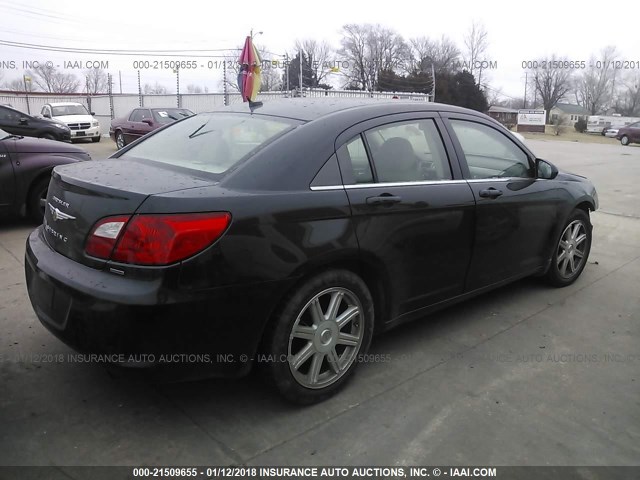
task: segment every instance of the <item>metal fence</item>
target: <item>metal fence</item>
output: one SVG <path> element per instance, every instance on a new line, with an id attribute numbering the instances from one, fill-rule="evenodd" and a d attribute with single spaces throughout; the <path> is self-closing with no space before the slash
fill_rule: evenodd
<path id="1" fill-rule="evenodd" d="M 142 106 L 152 108 L 164 108 L 177 106 L 191 110 L 196 113 L 205 112 L 226 105 L 241 103 L 242 99 L 239 93 L 224 93 L 149 95 L 127 94 L 97 95 L 88 96 L 84 95 L 65 95 L 28 93 L 0 93 L 0 105 L 7 104 L 18 110 L 31 115 L 39 115 L 45 103 L 64 102 L 74 102 L 81 103 L 94 113 L 101 126 L 102 135 L 108 134 L 111 119 L 123 116 L 133 109 Z M 302 95 L 286 91 L 264 92 L 259 93 L 259 101 L 265 101 L 300 96 L 313 98 L 324 97 L 392 99 L 396 98 L 427 102 L 431 102 L 430 94 L 385 92 L 371 92 L 351 90 L 304 89 Z"/>

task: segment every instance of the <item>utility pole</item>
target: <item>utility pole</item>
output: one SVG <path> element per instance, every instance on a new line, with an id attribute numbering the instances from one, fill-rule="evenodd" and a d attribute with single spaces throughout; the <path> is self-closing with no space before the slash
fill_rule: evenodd
<path id="1" fill-rule="evenodd" d="M 142 107 L 143 107 L 143 99 L 142 94 L 141 83 L 140 70 L 138 70 L 137 73 L 138 88 L 139 98 L 139 106 Z"/>
<path id="2" fill-rule="evenodd" d="M 289 74 L 289 62 L 288 53 L 285 52 L 286 72 L 286 85 L 287 95 L 288 97 L 290 93 Z"/>
<path id="3" fill-rule="evenodd" d="M 27 111 L 29 115 L 31 114 L 30 109 L 27 85 L 27 81 L 31 86 L 31 77 L 27 76 L 28 75 L 23 75 L 23 80 L 25 93 L 25 97 L 27 105 Z"/>
<path id="4" fill-rule="evenodd" d="M 303 79 L 302 74 L 303 76 L 302 57 L 302 49 L 300 49 L 299 52 L 299 66 L 300 64 L 299 73 L 299 82 L 300 92 L 300 96 L 302 96 L 303 83 Z"/>
<path id="5" fill-rule="evenodd" d="M 108 77 L 108 89 L 110 108 L 110 113 L 111 119 L 114 119 L 114 108 L 112 91 L 112 87 L 113 79 L 112 81 L 112 76 L 109 72 Z"/>
<path id="6" fill-rule="evenodd" d="M 523 109 L 526 109 L 527 95 L 528 77 L 528 72 L 525 72 L 525 83 L 524 94 L 523 105 Z"/>
<path id="7" fill-rule="evenodd" d="M 87 104 L 89 112 L 91 112 L 91 100 L 89 84 L 89 79 L 88 75 L 86 76 L 85 77 L 86 90 L 87 96 Z"/>
<path id="8" fill-rule="evenodd" d="M 433 58 L 432 60 L 431 67 L 432 80 L 433 82 L 431 96 L 431 101 L 435 103 L 436 83 L 435 70 L 433 62 Z"/>
<path id="9" fill-rule="evenodd" d="M 176 73 L 177 81 L 176 99 L 177 101 L 177 108 L 180 108 L 180 100 L 179 85 L 180 87 L 179 80 L 179 68 L 174 69 L 174 73 Z"/>
<path id="10" fill-rule="evenodd" d="M 228 98 L 227 85 L 226 64 L 226 58 L 223 58 L 223 102 L 224 106 L 228 106 Z"/>
<path id="11" fill-rule="evenodd" d="M 122 79 L 121 72 L 119 69 L 119 86 L 120 94 L 122 94 Z"/>

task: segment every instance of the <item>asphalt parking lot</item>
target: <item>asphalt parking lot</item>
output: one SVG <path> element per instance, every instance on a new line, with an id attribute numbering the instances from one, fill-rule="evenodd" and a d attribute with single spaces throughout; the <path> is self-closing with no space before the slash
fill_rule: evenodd
<path id="1" fill-rule="evenodd" d="M 640 173 L 640 147 L 532 140 L 527 142 L 538 155 L 555 163 L 562 169 L 589 177 L 598 187 L 601 210 L 592 215 L 594 239 L 588 266 L 574 286 L 553 290 L 534 278 L 525 280 L 395 330 L 374 340 L 371 351 L 387 361 L 361 365 L 353 381 L 337 396 L 321 404 L 303 408 L 287 405 L 255 376 L 234 380 L 212 380 L 162 385 L 108 373 L 100 364 L 43 362 L 48 354 L 69 354 L 73 352 L 47 332 L 36 319 L 26 294 L 23 270 L 24 242 L 33 225 L 21 220 L 0 219 L 0 465 L 209 465 L 232 464 L 263 465 L 449 465 L 640 465 Z M 105 138 L 98 144 L 83 144 L 96 160 L 115 152 L 114 143 Z"/>

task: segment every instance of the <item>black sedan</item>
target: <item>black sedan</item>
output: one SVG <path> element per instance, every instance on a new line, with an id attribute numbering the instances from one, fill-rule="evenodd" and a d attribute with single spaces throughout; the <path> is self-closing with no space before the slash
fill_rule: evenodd
<path id="1" fill-rule="evenodd" d="M 589 213 L 599 206 L 594 186 L 582 176 L 559 172 L 552 164 L 539 159 L 499 123 L 477 112 L 451 106 L 411 102 L 344 101 L 291 99 L 250 110 L 243 105 L 183 119 L 115 153 L 111 160 L 55 168 L 44 225 L 33 232 L 27 242 L 25 267 L 29 294 L 38 317 L 50 331 L 77 350 L 101 354 L 100 359 L 127 365 L 205 364 L 213 374 L 234 375 L 246 374 L 253 366 L 261 367 L 285 397 L 300 404 L 318 401 L 340 389 L 366 353 L 373 334 L 528 275 L 543 275 L 553 286 L 566 286 L 578 279 L 587 262 L 593 233 Z"/>
<path id="2" fill-rule="evenodd" d="M 47 191 L 52 171 L 55 166 L 68 164 L 90 159 L 89 154 L 82 149 L 69 144 L 42 139 L 27 138 L 11 134 L 0 129 L 0 213 L 29 215 L 35 222 L 42 223 L 46 201 Z"/>
<path id="3" fill-rule="evenodd" d="M 62 123 L 42 118 L 37 118 L 26 114 L 8 106 L 0 106 L 0 128 L 9 133 L 16 135 L 71 142 L 71 137 L 70 129 Z"/>

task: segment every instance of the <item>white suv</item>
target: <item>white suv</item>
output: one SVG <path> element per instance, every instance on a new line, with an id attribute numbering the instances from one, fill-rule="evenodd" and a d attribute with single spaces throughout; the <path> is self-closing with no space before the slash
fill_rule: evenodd
<path id="1" fill-rule="evenodd" d="M 76 139 L 89 138 L 94 142 L 99 142 L 101 137 L 99 121 L 93 117 L 94 112 L 88 112 L 85 106 L 80 103 L 68 102 L 61 102 L 59 103 L 47 103 L 42 107 L 41 114 L 43 117 L 59 121 L 65 124 L 70 128 L 72 141 Z"/>

